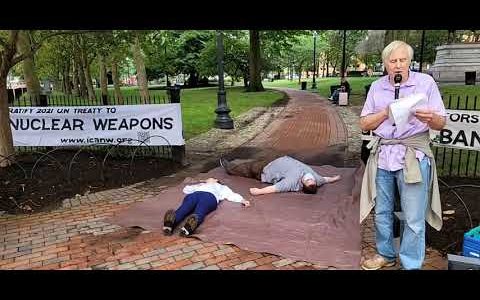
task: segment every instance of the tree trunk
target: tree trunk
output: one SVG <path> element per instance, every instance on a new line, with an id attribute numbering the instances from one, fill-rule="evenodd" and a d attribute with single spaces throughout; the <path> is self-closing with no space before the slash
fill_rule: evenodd
<path id="1" fill-rule="evenodd" d="M 10 165 L 11 161 L 4 159 L 14 153 L 12 134 L 10 126 L 9 110 L 8 105 L 7 82 L 6 77 L 8 76 L 1 73 L 0 78 L 0 167 L 5 167 Z M 12 157 L 9 158 L 12 159 Z"/>
<path id="2" fill-rule="evenodd" d="M 61 79 L 56 78 L 53 82 L 53 91 L 57 91 L 62 89 L 61 88 L 62 84 Z"/>
<path id="3" fill-rule="evenodd" d="M 137 72 L 137 82 L 142 100 L 143 103 L 148 103 L 149 97 L 148 85 L 145 67 L 144 58 L 141 47 L 139 38 L 138 33 L 135 33 L 134 43 L 132 46 L 132 50 L 135 64 Z"/>
<path id="4" fill-rule="evenodd" d="M 62 93 L 66 93 L 67 87 L 67 81 L 64 70 L 60 70 L 62 71 L 59 71 L 59 75 L 61 79 L 61 91 Z"/>
<path id="5" fill-rule="evenodd" d="M 71 95 L 72 93 L 70 78 L 70 64 L 68 60 L 67 61 L 65 65 L 63 74 L 65 85 L 65 92 L 67 95 Z"/>
<path id="6" fill-rule="evenodd" d="M 265 91 L 261 81 L 261 55 L 259 30 L 250 30 L 250 44 L 249 59 L 250 81 L 248 91 L 252 92 Z"/>
<path id="7" fill-rule="evenodd" d="M 189 76 L 187 84 L 190 87 L 197 87 L 198 85 L 198 74 L 195 72 L 191 72 L 189 75 Z"/>
<path id="8" fill-rule="evenodd" d="M 14 30 L 9 30 L 9 42 L 0 53 L 0 167 L 8 167 L 12 162 L 4 158 L 14 159 L 10 155 L 14 154 L 13 139 L 10 124 L 8 101 L 7 83 L 7 79 L 9 72 L 12 67 L 12 61 L 14 56 L 17 51 L 18 35 L 18 31 Z"/>
<path id="9" fill-rule="evenodd" d="M 107 71 L 106 67 L 105 58 L 103 55 L 99 55 L 100 78 L 101 96 L 102 102 L 105 106 L 109 104 L 108 99 L 108 84 Z"/>
<path id="10" fill-rule="evenodd" d="M 403 41 L 407 43 L 408 43 L 410 36 L 411 32 L 410 30 L 406 30 L 404 34 Z"/>
<path id="11" fill-rule="evenodd" d="M 117 101 L 117 105 L 118 104 L 122 105 L 124 102 L 122 94 L 120 88 L 120 82 L 119 78 L 118 67 L 117 63 L 116 58 L 112 58 L 111 66 L 112 74 L 112 78 L 114 86 L 114 95 Z"/>
<path id="12" fill-rule="evenodd" d="M 93 101 L 96 99 L 92 81 L 92 78 L 90 72 L 90 65 L 86 61 L 83 63 L 87 64 L 82 68 L 84 69 L 85 79 L 85 84 L 87 88 L 88 99 Z"/>
<path id="13" fill-rule="evenodd" d="M 316 63 L 315 67 L 316 65 L 316 70 L 315 70 L 317 78 L 318 76 L 319 78 L 320 70 L 320 60 L 318 57 Z"/>
<path id="14" fill-rule="evenodd" d="M 385 31 L 384 40 L 384 47 L 388 45 L 388 44 L 396 39 L 396 37 L 395 30 L 387 30 Z"/>
<path id="15" fill-rule="evenodd" d="M 32 106 L 40 106 L 40 95 L 41 89 L 40 84 L 38 78 L 36 74 L 34 61 L 33 57 L 26 57 L 23 62 L 23 69 L 24 77 L 28 92 L 32 102 Z M 30 37 L 27 31 L 19 31 L 18 38 L 18 51 L 21 53 L 25 53 L 30 51 L 31 47 Z"/>
<path id="16" fill-rule="evenodd" d="M 243 79 L 244 89 L 245 87 L 248 91 L 249 81 L 249 68 L 244 68 L 242 71 L 243 75 Z"/>
<path id="17" fill-rule="evenodd" d="M 78 96 L 80 95 L 79 84 L 78 66 L 75 62 L 74 60 L 73 62 L 73 95 Z"/>
<path id="18" fill-rule="evenodd" d="M 448 44 L 454 43 L 455 30 L 448 30 L 448 34 L 447 41 Z"/>
<path id="19" fill-rule="evenodd" d="M 57 63 L 57 72 L 56 72 L 60 86 L 60 91 L 63 93 L 65 93 L 65 76 L 64 72 L 62 72 L 60 64 L 62 63 L 58 62 Z"/>
<path id="20" fill-rule="evenodd" d="M 92 78 L 90 72 L 90 66 L 87 62 L 87 64 L 84 68 L 86 84 L 88 96 L 88 99 L 93 101 L 96 99 L 95 92 L 93 87 Z"/>
<path id="21" fill-rule="evenodd" d="M 80 60 L 80 55 L 78 55 L 76 62 L 78 79 L 80 86 L 80 96 L 83 98 L 87 96 L 87 91 L 85 75 L 84 69 Z"/>
<path id="22" fill-rule="evenodd" d="M 90 71 L 90 64 L 88 61 L 88 57 L 86 51 L 83 46 L 83 38 L 80 36 L 79 38 L 81 43 L 80 52 L 80 61 L 83 69 L 85 80 L 85 84 L 87 89 L 88 99 L 93 101 L 96 99 L 95 94 L 93 87 L 91 74 Z"/>
<path id="23" fill-rule="evenodd" d="M 8 44 L 4 44 L 3 50 L 0 53 L 0 167 L 6 167 L 11 165 L 11 161 L 5 158 L 13 159 L 14 150 L 12 134 L 10 124 L 8 101 L 7 83 L 7 79 L 9 72 L 13 66 L 14 57 L 17 52 L 18 35 L 20 31 L 14 30 L 10 30 L 8 33 Z"/>

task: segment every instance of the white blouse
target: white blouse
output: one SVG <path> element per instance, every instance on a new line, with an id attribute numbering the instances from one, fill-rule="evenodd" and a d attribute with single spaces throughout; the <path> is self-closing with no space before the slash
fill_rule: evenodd
<path id="1" fill-rule="evenodd" d="M 236 202 L 240 203 L 245 199 L 241 195 L 232 191 L 228 186 L 217 183 L 200 183 L 198 184 L 185 186 L 182 193 L 189 194 L 199 191 L 208 192 L 212 193 L 216 197 L 217 203 L 225 199 L 232 202 Z"/>

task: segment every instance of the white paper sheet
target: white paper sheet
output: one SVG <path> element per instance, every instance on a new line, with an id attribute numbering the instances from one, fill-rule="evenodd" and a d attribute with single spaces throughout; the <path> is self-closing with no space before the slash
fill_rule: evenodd
<path id="1" fill-rule="evenodd" d="M 403 131 L 405 127 L 408 123 L 409 119 L 414 116 L 416 109 L 425 108 L 427 104 L 427 96 L 423 93 L 419 93 L 417 94 L 413 94 L 409 96 L 399 99 L 392 103 L 389 108 L 389 118 L 394 122 L 396 126 L 398 131 Z"/>

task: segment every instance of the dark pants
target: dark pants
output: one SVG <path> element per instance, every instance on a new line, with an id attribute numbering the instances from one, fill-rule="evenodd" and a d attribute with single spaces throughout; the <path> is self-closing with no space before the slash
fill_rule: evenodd
<path id="1" fill-rule="evenodd" d="M 192 212 L 198 216 L 198 226 L 203 222 L 205 217 L 212 211 L 216 210 L 217 206 L 217 201 L 215 197 L 212 193 L 198 191 L 193 193 L 186 195 L 180 207 L 176 210 L 175 215 L 175 226 L 179 223 L 186 217 L 192 213 Z"/>
<path id="2" fill-rule="evenodd" d="M 257 180 L 261 180 L 261 175 L 265 166 L 271 161 L 269 160 L 265 160 L 255 160 L 237 161 L 239 162 L 234 161 L 230 162 L 226 168 L 227 173 L 230 175 L 238 176 L 257 179 Z"/>
<path id="3" fill-rule="evenodd" d="M 338 104 L 339 100 L 339 97 L 340 89 L 336 89 L 331 96 L 332 100 L 333 103 Z"/>

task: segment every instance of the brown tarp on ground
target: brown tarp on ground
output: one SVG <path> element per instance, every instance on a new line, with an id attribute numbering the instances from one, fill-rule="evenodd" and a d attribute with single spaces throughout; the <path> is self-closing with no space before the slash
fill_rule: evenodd
<path id="1" fill-rule="evenodd" d="M 315 263 L 325 267 L 333 267 L 341 269 L 357 269 L 360 263 L 361 249 L 361 239 L 359 219 L 359 195 L 363 168 L 337 168 L 330 166 L 312 166 L 316 171 L 325 176 L 341 174 L 343 179 L 339 182 L 322 186 L 314 196 L 301 193 L 281 193 L 253 197 L 252 206 L 247 208 L 237 203 L 222 201 L 217 210 L 208 215 L 203 224 L 198 228 L 195 236 L 204 241 L 229 244 L 233 244 L 245 250 L 275 254 L 290 259 Z M 108 220 L 108 222 L 127 227 L 138 226 L 148 230 L 161 230 L 163 226 L 163 216 L 168 208 L 178 208 L 183 198 L 183 184 L 163 190 L 156 200 L 137 203 Z M 250 198 L 248 191 L 250 187 L 259 187 L 267 185 L 252 179 L 226 175 L 223 169 L 217 168 L 205 174 L 201 174 L 196 178 L 216 177 L 235 191 Z"/>

